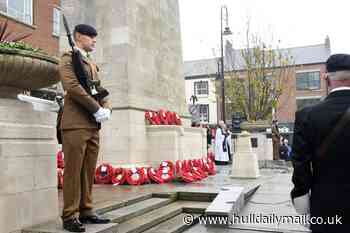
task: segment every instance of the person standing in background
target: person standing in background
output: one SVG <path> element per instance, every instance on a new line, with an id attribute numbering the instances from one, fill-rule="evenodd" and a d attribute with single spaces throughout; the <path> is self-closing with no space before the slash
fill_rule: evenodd
<path id="1" fill-rule="evenodd" d="M 223 121 L 219 121 L 219 124 L 216 131 L 215 142 L 215 161 L 217 165 L 224 165 L 228 163 L 229 159 L 227 144 L 227 134 L 226 130 L 227 130 L 225 123 Z"/>

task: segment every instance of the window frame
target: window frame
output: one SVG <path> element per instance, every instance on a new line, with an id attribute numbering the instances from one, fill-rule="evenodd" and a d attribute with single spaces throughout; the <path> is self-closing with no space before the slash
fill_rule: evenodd
<path id="1" fill-rule="evenodd" d="M 193 85 L 194 87 L 194 94 L 198 96 L 204 96 L 209 95 L 209 81 L 205 80 L 200 80 L 202 81 L 195 81 Z M 202 84 L 206 84 L 206 87 L 203 88 L 203 87 L 198 88 L 197 85 L 200 84 L 198 85 Z M 198 92 L 200 91 L 201 93 Z M 203 92 L 205 93 L 202 93 Z"/>
<path id="2" fill-rule="evenodd" d="M 52 30 L 52 35 L 56 37 L 59 37 L 60 36 L 61 24 L 61 8 L 60 8 L 56 6 L 54 6 L 52 11 L 53 13 Z M 58 19 L 56 22 L 55 13 L 57 11 L 59 15 L 58 14 Z M 55 22 L 56 24 L 57 22 L 58 32 L 55 31 L 55 24 L 56 26 Z"/>
<path id="3" fill-rule="evenodd" d="M 321 90 L 321 71 L 319 70 L 306 70 L 304 71 L 300 71 L 296 72 L 296 90 L 299 91 L 314 91 Z M 311 84 L 311 83 L 316 80 L 310 78 L 315 78 L 308 75 L 311 73 L 318 73 L 318 85 L 317 87 L 313 87 Z M 299 84 L 298 86 L 298 80 L 300 80 L 300 79 L 304 79 L 303 82 L 306 83 L 305 88 L 303 85 L 301 88 Z M 302 78 L 297 76 L 301 74 L 303 74 L 303 75 L 307 74 L 307 75 L 306 79 L 305 77 Z M 300 84 L 301 81 L 299 81 Z"/>
<path id="4" fill-rule="evenodd" d="M 11 0 L 6 0 L 6 9 L 4 10 L 0 10 L 0 14 L 2 14 L 15 20 L 19 22 L 23 23 L 27 25 L 34 26 L 34 0 L 22 0 L 23 2 L 23 12 L 20 12 L 22 16 L 22 17 L 9 13 L 9 1 Z M 27 2 L 31 3 L 28 5 L 30 6 L 28 10 L 29 10 L 27 13 L 26 9 L 27 11 Z M 30 18 L 28 22 L 27 19 L 28 13 Z M 18 12 L 17 9 L 14 9 L 14 10 Z"/>
<path id="5" fill-rule="evenodd" d="M 210 118 L 210 113 L 209 104 L 199 104 L 199 113 L 201 121 L 205 122 L 209 122 Z M 202 117 L 204 115 L 202 110 L 203 108 L 204 106 L 207 111 L 207 116 L 206 118 Z"/>

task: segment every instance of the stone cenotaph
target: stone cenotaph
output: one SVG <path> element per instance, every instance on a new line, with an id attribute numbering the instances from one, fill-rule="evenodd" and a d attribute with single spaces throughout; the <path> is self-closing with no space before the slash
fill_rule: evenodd
<path id="1" fill-rule="evenodd" d="M 109 91 L 113 109 L 112 119 L 103 125 L 101 139 L 100 162 L 108 162 L 117 166 L 138 166 L 159 165 L 160 161 L 169 160 L 174 161 L 180 159 L 199 158 L 206 155 L 206 133 L 204 129 L 190 127 L 190 116 L 187 110 L 185 99 L 185 84 L 183 70 L 182 49 L 178 0 L 100 0 L 96 1 L 88 0 L 62 0 L 62 9 L 72 27 L 80 23 L 86 23 L 95 26 L 98 31 L 97 48 L 93 55 L 100 69 L 100 75 L 103 84 Z M 145 123 L 144 112 L 148 110 L 157 111 L 161 108 L 178 113 L 182 118 L 183 126 L 150 126 Z M 67 39 L 62 31 L 60 44 L 63 51 L 67 46 Z"/>

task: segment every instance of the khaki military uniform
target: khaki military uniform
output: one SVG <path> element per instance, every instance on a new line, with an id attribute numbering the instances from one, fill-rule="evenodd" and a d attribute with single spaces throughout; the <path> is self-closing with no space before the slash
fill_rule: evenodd
<path id="1" fill-rule="evenodd" d="M 99 126 L 93 115 L 100 107 L 111 108 L 109 101 L 105 99 L 99 103 L 88 94 L 80 84 L 74 73 L 72 63 L 72 57 L 70 52 L 66 52 L 62 57 L 59 65 L 60 77 L 65 91 L 64 106 L 61 122 L 62 142 L 62 146 L 65 157 L 65 162 L 63 192 L 64 203 L 62 219 L 66 220 L 77 217 L 80 215 L 84 216 L 93 214 L 92 197 L 92 189 L 99 148 Z M 89 79 L 98 80 L 98 67 L 91 61 L 87 58 L 83 57 L 84 66 L 87 71 Z"/>

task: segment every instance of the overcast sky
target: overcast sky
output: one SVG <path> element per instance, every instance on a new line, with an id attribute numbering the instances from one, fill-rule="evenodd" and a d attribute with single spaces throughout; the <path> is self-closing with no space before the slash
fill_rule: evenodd
<path id="1" fill-rule="evenodd" d="M 213 57 L 214 55 L 219 56 L 220 40 L 220 10 L 222 5 L 226 5 L 229 13 L 229 25 L 234 35 L 226 38 L 232 41 L 235 48 L 242 48 L 247 19 L 250 18 L 252 31 L 260 34 L 266 41 L 273 41 L 274 45 L 280 39 L 280 47 L 288 47 L 303 46 L 323 43 L 327 35 L 330 37 L 332 54 L 342 52 L 350 53 L 350 0 L 278 0 L 179 0 L 180 6 L 181 28 L 182 34 L 183 54 L 184 60 L 192 60 Z"/>

